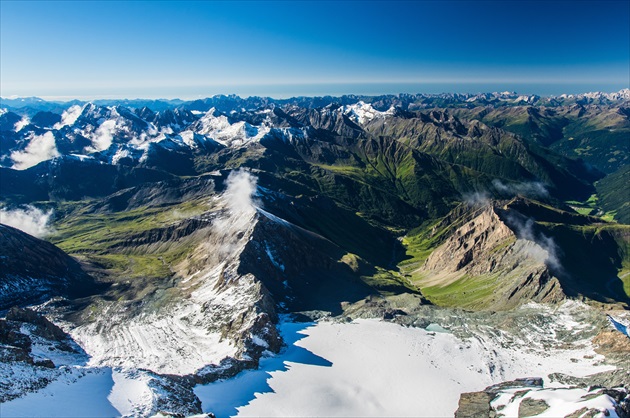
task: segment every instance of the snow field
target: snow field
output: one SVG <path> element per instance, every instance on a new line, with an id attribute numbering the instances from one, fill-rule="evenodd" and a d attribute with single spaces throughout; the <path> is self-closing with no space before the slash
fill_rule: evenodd
<path id="1" fill-rule="evenodd" d="M 448 333 L 436 333 L 377 320 L 362 319 L 347 323 L 322 322 L 315 324 L 283 323 L 280 328 L 288 346 L 281 355 L 262 359 L 259 370 L 244 372 L 232 379 L 198 387 L 194 390 L 201 400 L 204 412 L 213 412 L 219 416 L 405 416 L 452 417 L 457 407 L 460 393 L 482 390 L 493 384 L 521 377 L 538 376 L 546 378 L 549 373 L 560 372 L 576 376 L 583 376 L 613 368 L 595 364 L 602 359 L 589 349 L 561 350 L 546 352 L 525 351 L 517 348 L 507 348 L 480 338 L 461 340 Z"/>

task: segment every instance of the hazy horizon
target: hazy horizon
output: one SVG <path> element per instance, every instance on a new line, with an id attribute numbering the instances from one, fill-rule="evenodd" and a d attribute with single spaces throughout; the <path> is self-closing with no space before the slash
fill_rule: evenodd
<path id="1" fill-rule="evenodd" d="M 66 95 L 62 96 L 41 94 L 0 96 L 4 99 L 13 99 L 34 97 L 49 101 L 64 102 L 76 100 L 82 101 L 101 100 L 174 100 L 190 101 L 207 98 L 219 95 L 236 95 L 243 98 L 252 97 L 267 97 L 280 100 L 298 97 L 316 97 L 353 95 L 362 96 L 373 96 L 407 94 L 471 94 L 501 92 L 508 91 L 523 95 L 554 96 L 565 94 L 580 94 L 599 91 L 606 93 L 613 93 L 629 87 L 615 84 L 606 85 L 584 84 L 530 84 L 526 83 L 516 84 L 490 83 L 356 83 L 358 84 L 322 85 L 305 84 L 301 85 L 255 86 L 234 86 L 213 89 L 207 88 L 201 88 L 197 90 L 208 92 L 203 94 L 163 94 L 156 92 L 144 94 L 114 94 Z"/>

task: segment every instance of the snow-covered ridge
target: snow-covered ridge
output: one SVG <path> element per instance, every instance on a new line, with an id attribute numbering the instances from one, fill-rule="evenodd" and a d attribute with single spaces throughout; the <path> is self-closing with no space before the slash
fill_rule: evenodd
<path id="1" fill-rule="evenodd" d="M 343 114 L 347 115 L 351 120 L 358 124 L 362 125 L 376 118 L 381 118 L 395 114 L 395 108 L 393 107 L 384 112 L 379 111 L 373 108 L 371 104 L 360 101 L 358 103 L 341 107 L 340 110 Z"/>
<path id="2" fill-rule="evenodd" d="M 557 97 L 567 99 L 578 99 L 582 98 L 593 99 L 606 99 L 612 101 L 630 100 L 630 88 L 626 88 L 615 92 L 608 93 L 604 92 L 591 92 L 573 95 L 574 94 L 564 94 Z"/>
<path id="3" fill-rule="evenodd" d="M 148 296 L 143 299 L 143 308 L 135 310 L 125 303 L 103 303 L 99 308 L 99 315 L 92 321 L 73 328 L 69 325 L 69 332 L 91 357 L 89 367 L 113 367 L 140 368 L 159 373 L 186 375 L 197 373 L 206 366 L 218 365 L 227 357 L 244 359 L 248 356 L 243 340 L 265 341 L 264 331 L 258 334 L 253 331 L 254 324 L 258 326 L 269 320 L 267 312 L 260 311 L 255 307 L 264 296 L 259 282 L 250 274 L 239 274 L 240 255 L 250 240 L 258 218 L 252 198 L 257 180 L 247 172 L 239 171 L 228 176 L 225 193 L 213 197 L 212 223 L 195 231 L 195 238 L 186 244 L 178 240 L 179 245 L 191 245 L 190 255 L 176 267 L 177 286 L 169 289 L 169 297 L 165 300 Z M 240 318 L 235 324 L 234 318 Z"/>
<path id="4" fill-rule="evenodd" d="M 279 125 L 273 125 L 277 120 L 273 108 L 283 105 L 272 100 L 250 103 L 249 99 L 234 98 L 233 108 L 225 107 L 220 111 L 213 107 L 209 111 L 191 110 L 181 107 L 155 112 L 146 107 L 140 108 L 126 107 L 122 104 L 102 106 L 93 103 L 75 104 L 65 109 L 55 123 L 33 121 L 32 114 L 22 113 L 15 109 L 0 109 L 0 114 L 7 122 L 3 129 L 11 131 L 11 145 L 2 151 L 2 166 L 25 169 L 40 162 L 54 158 L 56 149 L 65 155 L 70 154 L 88 155 L 97 154 L 100 161 L 118 165 L 123 159 L 135 162 L 145 162 L 151 149 L 179 150 L 196 152 L 205 148 L 212 149 L 223 146 L 237 148 L 254 144 L 267 136 L 289 142 L 307 137 L 308 126 L 298 126 L 289 121 L 281 120 Z M 483 105 L 557 105 L 576 103 L 612 104 L 630 100 L 630 88 L 611 93 L 597 92 L 542 98 L 536 95 L 524 95 L 509 91 L 477 94 L 399 95 L 398 99 L 390 101 L 391 107 L 385 111 L 376 110 L 372 104 L 360 100 L 360 96 L 344 96 L 344 103 L 350 103 L 339 107 L 333 102 L 318 107 L 322 119 L 344 115 L 358 125 L 364 125 L 375 119 L 385 118 L 395 114 L 394 104 L 403 98 L 412 109 L 415 100 L 421 109 L 423 100 L 429 103 L 439 98 L 455 104 L 468 103 Z M 35 149 L 27 150 L 29 139 L 43 137 L 49 133 L 46 144 L 48 152 L 39 152 Z M 301 104 L 287 104 L 285 109 L 300 108 Z M 30 154 L 25 157 L 28 163 L 24 163 L 24 153 Z M 50 120 L 50 115 L 42 119 Z"/>
<path id="5" fill-rule="evenodd" d="M 239 147 L 253 141 L 258 141 L 270 131 L 270 127 L 266 125 L 258 126 L 254 126 L 244 121 L 239 121 L 234 123 L 230 123 L 227 117 L 223 115 L 215 116 L 216 109 L 212 108 L 203 116 L 196 123 L 194 127 L 197 133 L 208 137 L 223 145 L 231 147 Z"/>

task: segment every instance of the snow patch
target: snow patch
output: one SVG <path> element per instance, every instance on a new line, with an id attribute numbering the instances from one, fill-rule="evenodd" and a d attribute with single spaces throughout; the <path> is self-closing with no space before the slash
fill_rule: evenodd
<path id="1" fill-rule="evenodd" d="M 627 322 L 622 319 L 618 318 L 613 318 L 612 316 L 608 315 L 607 316 L 607 317 L 612 326 L 618 331 L 627 336 L 630 338 L 630 327 Z"/>
<path id="2" fill-rule="evenodd" d="M 29 393 L 22 397 L 4 403 L 0 406 L 3 417 L 89 417 L 120 416 L 121 412 L 110 403 L 107 398 L 113 386 L 112 371 L 108 369 L 94 369 L 70 368 L 57 379 L 44 388 L 34 393 Z"/>
<path id="3" fill-rule="evenodd" d="M 360 101 L 358 103 L 350 105 L 344 106 L 341 109 L 342 113 L 346 115 L 353 121 L 358 124 L 362 125 L 376 118 L 380 118 L 393 115 L 395 113 L 395 109 L 392 107 L 385 112 L 381 112 L 375 109 L 370 104 Z"/>
<path id="4" fill-rule="evenodd" d="M 523 388 L 516 388 L 503 390 L 498 397 L 491 402 L 492 407 L 500 410 L 503 416 L 511 417 L 515 417 L 519 416 L 519 407 L 523 400 L 528 398 L 543 401 L 550 407 L 536 417 L 562 417 L 567 416 L 583 408 L 590 409 L 596 409 L 602 412 L 601 416 L 609 416 L 616 417 L 615 406 L 615 401 L 609 396 L 601 392 L 596 389 L 590 390 L 582 388 L 548 388 L 532 389 L 523 394 Z"/>
<path id="5" fill-rule="evenodd" d="M 266 253 L 268 256 L 271 262 L 275 267 L 284 272 L 286 267 L 282 264 L 276 261 L 273 255 L 268 243 L 266 241 L 265 243 L 265 247 Z"/>
<path id="6" fill-rule="evenodd" d="M 206 135 L 222 145 L 229 147 L 239 147 L 249 143 L 258 141 L 271 131 L 268 126 L 254 126 L 246 122 L 242 121 L 231 124 L 225 115 L 215 116 L 214 114 L 216 110 L 212 107 L 197 123 L 197 132 L 202 135 Z"/>

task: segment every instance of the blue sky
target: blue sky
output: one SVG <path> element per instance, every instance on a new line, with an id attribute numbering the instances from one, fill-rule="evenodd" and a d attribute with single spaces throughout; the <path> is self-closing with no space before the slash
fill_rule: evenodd
<path id="1" fill-rule="evenodd" d="M 0 95 L 55 97 L 142 97 L 193 98 L 222 93 L 284 97 L 293 95 L 503 90 L 543 94 L 597 90 L 613 91 L 630 86 L 630 1 L 416 1 L 388 2 L 282 1 L 278 2 L 160 1 L 22 1 L 0 0 Z"/>

